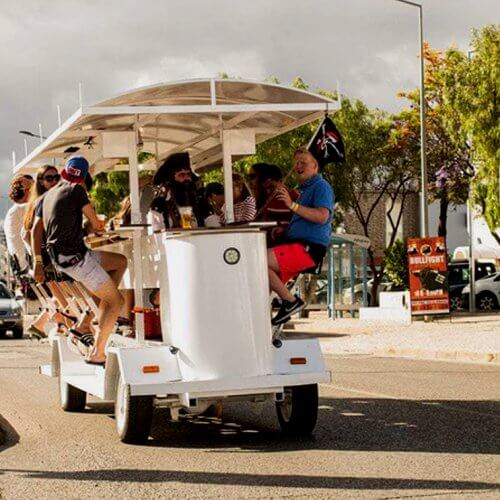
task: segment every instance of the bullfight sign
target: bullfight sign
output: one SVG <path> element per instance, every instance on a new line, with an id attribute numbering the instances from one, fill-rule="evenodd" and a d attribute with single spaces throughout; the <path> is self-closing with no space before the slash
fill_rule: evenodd
<path id="1" fill-rule="evenodd" d="M 440 314 L 449 313 L 449 296 L 448 283 L 447 260 L 445 241 L 443 237 L 429 237 L 427 238 L 412 238 L 407 240 L 407 249 L 410 289 L 410 294 L 412 314 L 417 315 Z"/>

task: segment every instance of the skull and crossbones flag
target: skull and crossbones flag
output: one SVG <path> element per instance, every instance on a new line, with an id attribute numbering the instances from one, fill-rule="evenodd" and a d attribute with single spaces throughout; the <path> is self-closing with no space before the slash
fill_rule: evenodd
<path id="1" fill-rule="evenodd" d="M 345 149 L 343 140 L 340 133 L 331 119 L 326 115 L 324 119 L 321 123 L 310 141 L 308 149 L 318 162 L 321 169 L 328 163 L 336 162 L 338 163 L 345 162 Z"/>

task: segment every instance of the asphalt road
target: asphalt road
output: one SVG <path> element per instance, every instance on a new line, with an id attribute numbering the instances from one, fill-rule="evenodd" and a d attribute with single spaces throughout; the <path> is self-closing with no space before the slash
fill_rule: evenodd
<path id="1" fill-rule="evenodd" d="M 273 406 L 265 407 L 259 416 L 250 405 L 226 405 L 222 423 L 202 418 L 175 423 L 169 421 L 161 410 L 156 412 L 150 443 L 145 446 L 128 446 L 117 441 L 110 404 L 93 402 L 84 414 L 66 414 L 59 409 L 56 380 L 37 375 L 37 366 L 48 359 L 48 348 L 26 341 L 0 340 L 0 420 L 9 435 L 7 445 L 0 449 L 0 499 L 147 498 L 404 498 L 500 498 L 500 411 L 500 368 L 480 365 L 363 357 L 327 358 L 333 374 L 332 384 L 322 386 L 318 425 L 314 438 L 299 441 L 286 438 L 279 433 Z"/>

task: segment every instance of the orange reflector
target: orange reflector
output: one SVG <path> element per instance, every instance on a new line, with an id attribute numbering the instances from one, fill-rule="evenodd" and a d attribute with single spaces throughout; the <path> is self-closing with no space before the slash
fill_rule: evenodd
<path id="1" fill-rule="evenodd" d="M 157 373 L 160 371 L 160 367 L 157 365 L 147 365 L 142 367 L 144 368 L 142 369 L 143 373 Z"/>
<path id="2" fill-rule="evenodd" d="M 307 363 L 307 359 L 304 357 L 294 357 L 290 358 L 290 364 L 293 365 L 302 365 Z"/>

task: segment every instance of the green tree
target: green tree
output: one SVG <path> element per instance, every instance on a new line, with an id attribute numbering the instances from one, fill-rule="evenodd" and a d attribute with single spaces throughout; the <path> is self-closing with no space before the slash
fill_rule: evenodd
<path id="1" fill-rule="evenodd" d="M 466 144 L 466 139 L 470 139 L 473 154 L 472 159 L 477 168 L 477 173 L 472 185 L 473 200 L 480 209 L 493 236 L 500 244 L 500 182 L 499 178 L 500 158 L 500 24 L 487 26 L 473 33 L 471 58 L 455 49 L 451 49 L 448 54 L 452 64 L 444 82 L 444 96 L 459 120 L 449 120 L 448 127 L 462 143 Z"/>
<path id="2" fill-rule="evenodd" d="M 391 281 L 397 288 L 406 289 L 409 287 L 409 278 L 406 245 L 400 240 L 396 240 L 393 245 L 385 250 L 385 271 Z"/>
<path id="3" fill-rule="evenodd" d="M 360 224 L 364 235 L 372 240 L 374 233 L 382 230 L 374 223 L 375 212 L 382 206 L 385 214 L 385 204 L 387 199 L 391 200 L 388 217 L 390 225 L 388 248 L 393 246 L 401 220 L 408 194 L 415 191 L 418 167 L 415 157 L 415 147 L 404 122 L 379 110 L 371 110 L 360 101 L 343 98 L 341 110 L 335 114 L 335 121 L 343 136 L 346 147 L 347 163 L 340 165 L 328 165 L 324 174 L 333 185 L 340 204 L 343 210 L 353 213 Z M 371 246 L 368 250 L 370 268 L 374 277 L 372 299 L 373 304 L 376 299 L 378 286 L 384 271 L 385 261 L 378 267 L 374 250 Z M 398 200 L 399 209 L 395 208 Z"/>
<path id="4" fill-rule="evenodd" d="M 122 200 L 129 195 L 129 176 L 128 171 L 113 171 L 111 172 L 102 172 L 94 177 L 94 183 L 91 192 L 92 199 L 97 212 L 104 214 L 109 218 L 116 214 L 120 207 Z M 138 162 L 141 164 L 154 157 L 151 153 L 140 151 L 138 154 Z M 139 171 L 139 177 L 151 174 L 151 171 Z M 127 163 L 124 159 L 121 163 Z"/>
<path id="5" fill-rule="evenodd" d="M 457 115 L 454 109 L 449 106 L 445 93 L 445 83 L 454 70 L 455 60 L 449 52 L 445 53 L 431 49 L 426 43 L 424 48 L 425 70 L 426 121 L 427 147 L 426 151 L 429 180 L 429 194 L 431 200 L 439 200 L 440 208 L 438 235 L 446 237 L 447 231 L 447 215 L 449 206 L 463 204 L 467 200 L 471 171 L 469 150 L 465 141 L 457 140 Z M 402 92 L 398 95 L 411 101 L 411 108 L 401 113 L 400 118 L 405 124 L 412 142 L 420 145 L 420 95 L 419 88 L 409 92 Z M 449 127 L 450 123 L 455 123 L 454 127 Z"/>
<path id="6" fill-rule="evenodd" d="M 114 172 L 103 172 L 94 177 L 94 184 L 91 193 L 92 199 L 97 212 L 104 214 L 109 218 L 117 212 L 120 206 L 121 201 L 129 194 L 128 179 L 128 172 L 124 171 L 118 171 Z"/>

